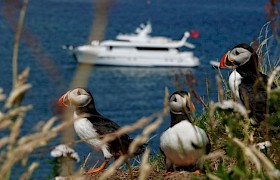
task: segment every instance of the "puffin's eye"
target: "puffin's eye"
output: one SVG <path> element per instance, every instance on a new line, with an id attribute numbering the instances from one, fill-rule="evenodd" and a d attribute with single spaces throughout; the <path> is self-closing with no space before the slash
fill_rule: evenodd
<path id="1" fill-rule="evenodd" d="M 77 95 L 81 95 L 81 93 L 78 89 L 77 94 Z"/>
<path id="2" fill-rule="evenodd" d="M 174 101 L 177 102 L 177 98 L 175 96 Z"/>
<path id="3" fill-rule="evenodd" d="M 236 49 L 236 55 L 239 55 L 240 54 Z"/>

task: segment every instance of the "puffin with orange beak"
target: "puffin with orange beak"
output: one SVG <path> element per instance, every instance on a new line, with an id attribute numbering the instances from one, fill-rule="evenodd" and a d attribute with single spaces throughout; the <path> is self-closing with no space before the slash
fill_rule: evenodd
<path id="1" fill-rule="evenodd" d="M 133 140 L 126 134 L 125 134 L 110 142 L 106 144 L 101 143 L 102 139 L 100 136 L 115 132 L 121 127 L 116 123 L 111 120 L 104 117 L 96 110 L 94 100 L 92 95 L 87 89 L 83 88 L 75 88 L 67 92 L 59 99 L 58 104 L 61 106 L 67 107 L 74 106 L 74 127 L 75 131 L 79 137 L 92 146 L 97 150 L 102 151 L 104 157 L 104 161 L 99 168 L 93 168 L 87 171 L 87 173 L 92 173 L 97 172 L 105 168 L 108 163 L 113 156 L 115 160 L 120 156 L 128 153 L 128 148 L 130 144 Z M 138 155 L 144 153 L 144 146 L 142 146 L 132 155 Z"/>
<path id="2" fill-rule="evenodd" d="M 196 166 L 199 162 L 200 158 L 205 154 L 209 154 L 211 147 L 209 138 L 205 131 L 191 123 L 191 112 L 195 112 L 195 107 L 192 101 L 189 93 L 185 91 L 177 91 L 172 94 L 169 99 L 169 103 L 171 120 L 170 126 L 167 130 L 163 132 L 160 138 L 160 147 L 161 151 L 165 157 L 166 171 L 168 173 L 174 170 L 173 165 L 176 167 L 193 167 L 197 168 Z M 196 170 L 200 173 L 198 169 L 191 169 L 196 171 Z"/>
<path id="3" fill-rule="evenodd" d="M 239 44 L 225 54 L 223 56 L 220 61 L 220 68 L 229 68 L 234 70 L 229 77 L 229 85 L 232 92 L 233 92 L 234 98 L 243 103 L 245 107 L 249 110 L 249 115 L 252 124 L 257 125 L 266 118 L 266 114 L 274 111 L 273 108 L 267 109 L 267 95 L 266 88 L 267 84 L 268 76 L 264 74 L 259 71 L 259 63 L 258 56 L 256 52 L 252 47 L 247 44 Z M 276 84 L 272 83 L 272 88 L 277 88 Z"/>

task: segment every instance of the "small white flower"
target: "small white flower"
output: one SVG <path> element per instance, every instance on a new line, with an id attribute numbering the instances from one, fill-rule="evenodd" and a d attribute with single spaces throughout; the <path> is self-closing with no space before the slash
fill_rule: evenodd
<path id="1" fill-rule="evenodd" d="M 271 147 L 271 145 L 272 145 L 270 141 L 264 141 L 266 142 L 261 142 L 256 144 L 257 147 L 261 150 L 268 148 L 266 147 Z"/>
<path id="2" fill-rule="evenodd" d="M 76 152 L 71 148 L 63 144 L 56 146 L 51 152 L 51 156 L 54 157 L 65 157 L 69 156 L 78 162 L 80 161 L 80 159 L 78 153 Z"/>
<path id="3" fill-rule="evenodd" d="M 57 176 L 53 179 L 58 180 L 66 180 L 67 178 L 68 177 Z"/>

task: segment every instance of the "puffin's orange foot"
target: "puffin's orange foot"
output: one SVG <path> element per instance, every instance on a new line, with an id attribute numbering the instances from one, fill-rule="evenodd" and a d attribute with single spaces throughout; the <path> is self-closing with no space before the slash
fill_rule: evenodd
<path id="1" fill-rule="evenodd" d="M 169 171 L 165 173 L 164 172 L 163 177 L 165 177 L 171 175 L 171 173 L 173 172 Z"/>
<path id="2" fill-rule="evenodd" d="M 192 172 L 192 174 L 200 175 L 201 174 L 200 170 L 195 170 L 197 171 Z"/>
<path id="3" fill-rule="evenodd" d="M 105 169 L 105 168 L 109 161 L 108 159 L 105 159 L 103 163 L 102 163 L 100 167 L 96 168 L 89 169 L 86 173 L 87 174 L 89 174 L 101 171 L 101 170 Z"/>
<path id="4" fill-rule="evenodd" d="M 88 174 L 89 174 L 101 171 L 102 170 L 106 168 L 104 167 L 105 168 L 100 167 L 98 168 L 94 168 L 90 169 L 85 173 Z"/>

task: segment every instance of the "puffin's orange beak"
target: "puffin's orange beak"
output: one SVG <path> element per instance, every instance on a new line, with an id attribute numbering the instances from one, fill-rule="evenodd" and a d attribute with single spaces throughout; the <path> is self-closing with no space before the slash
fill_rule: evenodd
<path id="1" fill-rule="evenodd" d="M 196 110 L 196 109 L 190 97 L 189 96 L 185 96 L 185 98 L 188 104 L 188 106 L 190 110 L 190 112 L 195 112 Z M 187 105 L 183 104 L 183 109 L 186 110 L 186 106 Z"/>
<path id="2" fill-rule="evenodd" d="M 218 67 L 223 68 L 227 68 L 226 64 L 226 60 L 228 56 L 229 52 L 229 50 L 227 53 L 223 55 L 220 61 L 220 66 Z"/>
<path id="3" fill-rule="evenodd" d="M 195 112 L 196 110 L 196 109 L 191 99 L 189 99 L 188 103 L 189 101 L 189 107 L 191 112 Z"/>
<path id="4" fill-rule="evenodd" d="M 68 92 L 66 93 L 62 96 L 60 98 L 58 102 L 58 105 L 61 106 L 69 107 L 71 104 L 71 103 L 68 98 Z"/>

